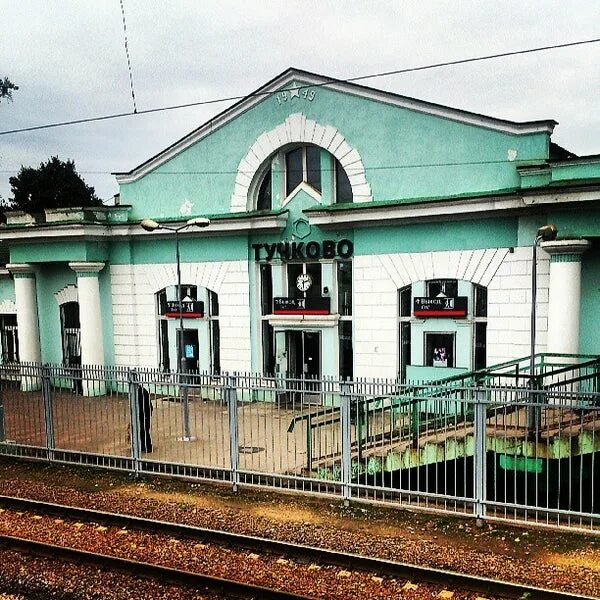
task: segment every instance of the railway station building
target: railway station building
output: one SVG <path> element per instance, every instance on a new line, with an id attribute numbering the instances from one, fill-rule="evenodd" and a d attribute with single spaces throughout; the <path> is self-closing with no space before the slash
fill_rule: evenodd
<path id="1" fill-rule="evenodd" d="M 533 246 L 538 242 L 536 288 L 536 352 L 600 355 L 600 156 L 578 156 L 552 142 L 554 120 L 513 122 L 435 104 L 294 69 L 290 69 L 131 171 L 117 173 L 119 203 L 101 208 L 47 210 L 43 216 L 11 212 L 0 234 L 5 266 L 0 272 L 0 330 L 3 362 L 148 366 L 174 371 L 178 365 L 178 342 L 183 347 L 186 369 L 211 372 L 248 371 L 312 377 L 385 378 L 419 382 L 471 371 L 530 354 Z M 161 228 L 148 232 L 139 225 L 146 218 L 173 229 L 190 223 L 180 231 L 181 287 L 177 287 L 176 240 L 172 230 Z M 538 229 L 551 223 L 558 229 L 556 239 L 538 240 Z M 198 229 L 193 219 L 209 218 L 209 226 Z M 179 298 L 185 327 L 180 327 Z"/>

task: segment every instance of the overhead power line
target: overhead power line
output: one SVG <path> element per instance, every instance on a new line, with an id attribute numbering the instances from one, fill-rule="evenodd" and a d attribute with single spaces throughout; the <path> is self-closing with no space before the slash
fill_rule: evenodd
<path id="1" fill-rule="evenodd" d="M 355 82 L 396 75 L 470 63 L 558 49 L 592 44 L 600 42 L 600 38 L 590 39 L 506 52 L 467 58 L 381 72 L 343 79 L 332 79 L 316 84 L 301 86 L 294 89 L 321 87 L 333 84 Z M 273 95 L 286 90 L 277 90 L 266 92 L 255 92 L 250 94 L 225 97 L 215 99 L 195 101 L 188 103 L 151 108 L 137 111 L 122 112 L 99 116 L 58 122 L 8 130 L 0 131 L 0 135 L 6 135 L 87 123 L 116 119 L 130 116 L 148 114 L 214 104 L 241 100 L 247 98 Z"/>
<path id="2" fill-rule="evenodd" d="M 131 63 L 128 45 L 128 40 L 124 6 L 123 0 L 120 0 L 120 5 L 122 18 L 124 38 L 124 44 L 126 56 L 129 75 L 131 95 L 132 96 L 133 108 L 134 108 L 133 113 L 137 113 L 137 108 L 135 96 Z"/>
<path id="3" fill-rule="evenodd" d="M 343 169 L 347 172 L 377 170 L 393 170 L 398 169 L 421 168 L 443 167 L 485 165 L 494 164 L 519 164 L 520 160 L 494 160 L 464 161 L 421 163 L 386 165 L 376 165 L 357 167 L 346 167 Z M 234 175 L 241 171 L 235 170 L 198 170 L 156 171 L 156 170 L 149 174 L 156 175 Z M 78 173 L 89 175 L 113 174 L 113 171 L 86 171 L 78 169 Z M 19 169 L 8 170 L 4 168 L 0 173 L 12 173 Z M 335 171 L 335 168 L 323 168 L 322 172 Z M 254 176 L 254 172 L 245 172 L 241 172 Z M 283 170 L 275 170 L 275 172 L 283 173 Z"/>
<path id="4" fill-rule="evenodd" d="M 491 160 L 442 162 L 387 165 L 376 165 L 360 167 L 345 167 L 344 169 L 347 173 L 352 174 L 356 172 L 380 170 L 395 170 L 423 168 L 449 167 L 470 166 L 498 164 L 520 164 L 519 160 L 512 161 L 506 159 L 502 160 Z M 174 175 L 235 175 L 240 171 L 236 170 L 181 170 L 171 171 L 165 170 L 161 171 L 155 170 L 147 175 L 161 176 Z M 87 171 L 78 169 L 78 173 L 82 175 L 112 175 L 113 171 Z M 6 169 L 0 170 L 0 174 L 8 174 L 15 173 L 21 168 L 19 167 L 12 170 Z M 336 168 L 328 168 L 320 170 L 323 172 L 333 172 Z M 255 172 L 242 172 L 252 177 Z M 274 172 L 282 173 L 281 169 Z"/>

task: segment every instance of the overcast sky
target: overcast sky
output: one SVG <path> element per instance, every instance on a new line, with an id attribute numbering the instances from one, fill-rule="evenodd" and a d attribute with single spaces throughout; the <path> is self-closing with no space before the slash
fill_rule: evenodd
<path id="1" fill-rule="evenodd" d="M 600 37 L 600 1 L 576 1 L 404 1 L 269 1 L 123 0 L 138 110 L 249 93 L 290 66 L 340 78 L 500 52 Z M 46 123 L 132 110 L 119 0 L 78 1 L 58 0 L 0 0 L 0 76 L 7 76 L 20 87 L 12 103 L 0 103 L 0 131 Z M 401 94 L 493 116 L 517 121 L 552 118 L 559 122 L 552 140 L 578 154 L 600 154 L 600 43 L 590 45 L 376 79 L 364 84 Z M 227 107 L 226 103 L 40 131 L 0 136 L 0 196 L 11 197 L 8 179 L 21 165 L 36 166 L 52 155 L 74 159 L 80 172 L 104 200 L 118 191 L 112 172 L 129 170 Z"/>

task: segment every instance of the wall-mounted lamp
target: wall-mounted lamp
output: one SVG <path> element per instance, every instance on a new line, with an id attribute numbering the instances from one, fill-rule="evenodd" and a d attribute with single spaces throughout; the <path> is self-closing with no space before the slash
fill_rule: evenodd
<path id="1" fill-rule="evenodd" d="M 200 228 L 204 228 L 209 226 L 211 222 L 210 219 L 203 217 L 197 217 L 187 221 L 186 225 L 189 226 L 195 226 Z"/>
<path id="2" fill-rule="evenodd" d="M 142 228 L 146 231 L 151 232 L 161 228 L 161 225 L 157 222 L 151 219 L 143 219 L 140 224 Z"/>
<path id="3" fill-rule="evenodd" d="M 557 227 L 553 224 L 548 224 L 539 228 L 536 235 L 536 243 L 539 243 L 539 241 L 552 241 L 556 239 L 558 231 Z"/>
<path id="4" fill-rule="evenodd" d="M 204 228 L 209 226 L 211 222 L 210 219 L 203 217 L 197 217 L 189 220 L 181 226 L 176 228 L 170 227 L 159 223 L 152 219 L 145 219 L 141 221 L 140 225 L 145 231 L 152 232 L 161 229 L 172 231 L 176 233 L 188 227 L 193 226 L 200 228 Z"/>

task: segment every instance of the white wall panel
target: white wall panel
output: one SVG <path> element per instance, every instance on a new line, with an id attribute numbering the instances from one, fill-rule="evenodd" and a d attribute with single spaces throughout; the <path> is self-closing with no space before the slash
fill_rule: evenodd
<path id="1" fill-rule="evenodd" d="M 354 333 L 355 375 L 361 377 L 396 377 L 398 366 L 398 349 L 397 290 L 404 285 L 427 279 L 440 278 L 452 278 L 469 280 L 488 287 L 487 365 L 525 356 L 529 353 L 531 296 L 531 248 L 515 248 L 511 253 L 509 248 L 439 252 L 389 254 L 378 256 L 355 256 L 354 261 Z M 544 351 L 546 346 L 548 289 L 548 257 L 538 256 L 537 321 L 537 351 Z"/>
<path id="2" fill-rule="evenodd" d="M 111 282 L 113 297 L 113 315 L 116 363 L 124 365 L 157 366 L 158 361 L 156 308 L 155 295 L 159 290 L 176 284 L 176 264 L 151 264 L 147 265 L 111 265 Z M 246 261 L 229 261 L 221 263 L 182 263 L 182 283 L 209 288 L 219 294 L 221 350 L 221 365 L 223 370 L 250 371 L 250 342 L 248 268 Z"/>

